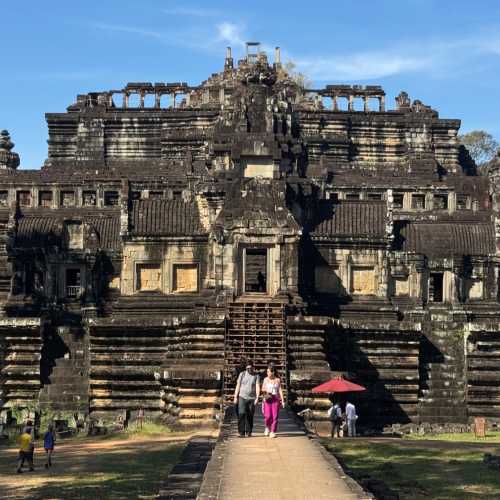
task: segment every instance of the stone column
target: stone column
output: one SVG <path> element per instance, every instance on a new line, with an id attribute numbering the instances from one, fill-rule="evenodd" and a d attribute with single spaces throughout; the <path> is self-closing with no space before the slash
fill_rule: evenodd
<path id="1" fill-rule="evenodd" d="M 385 112 L 385 96 L 380 96 L 379 99 L 379 112 Z"/>
<path id="2" fill-rule="evenodd" d="M 348 111 L 353 111 L 354 109 L 354 97 L 353 95 L 349 95 L 348 98 Z"/>
<path id="3" fill-rule="evenodd" d="M 338 111 L 339 108 L 338 107 L 337 95 L 333 95 L 332 98 L 332 103 L 333 109 L 334 111 Z"/>
<path id="4" fill-rule="evenodd" d="M 161 96 L 161 94 L 157 92 L 156 94 L 155 92 L 155 108 L 160 108 Z"/>
<path id="5" fill-rule="evenodd" d="M 140 108 L 144 108 L 145 102 L 145 91 L 141 90 L 139 96 L 140 94 Z"/>
<path id="6" fill-rule="evenodd" d="M 364 112 L 368 112 L 370 111 L 369 104 L 369 99 L 367 95 L 363 96 Z"/>
<path id="7" fill-rule="evenodd" d="M 122 107 L 125 109 L 127 109 L 129 105 L 129 96 L 128 92 L 124 92 L 123 95 Z"/>

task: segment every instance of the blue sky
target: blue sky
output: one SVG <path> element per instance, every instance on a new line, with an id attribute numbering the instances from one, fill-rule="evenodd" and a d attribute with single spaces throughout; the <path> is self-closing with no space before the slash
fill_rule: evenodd
<path id="1" fill-rule="evenodd" d="M 479 128 L 489 131 L 500 141 L 500 0 L 397 0 L 259 1 L 237 2 L 233 1 L 113 0 L 59 1 L 18 0 L 4 4 L 1 10 L 0 45 L 3 49 L 0 67 L 0 129 L 6 128 L 10 131 L 23 168 L 39 168 L 46 157 L 47 133 L 44 112 L 63 112 L 79 93 L 123 87 L 128 81 L 186 81 L 195 85 L 222 67 L 225 47 L 231 44 L 236 56 L 242 54 L 245 40 L 260 41 L 267 47 L 282 46 L 283 60 L 292 59 L 318 86 L 329 83 L 381 84 L 386 89 L 388 106 L 393 108 L 394 98 L 402 89 L 438 110 L 442 118 L 461 118 L 463 132 Z"/>

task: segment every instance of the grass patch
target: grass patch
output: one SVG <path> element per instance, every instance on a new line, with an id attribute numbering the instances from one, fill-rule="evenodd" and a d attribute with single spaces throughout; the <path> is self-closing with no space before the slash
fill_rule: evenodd
<path id="1" fill-rule="evenodd" d="M 160 450 L 125 450 L 101 454 L 97 451 L 91 462 L 85 470 L 81 470 L 76 466 L 63 469 L 62 473 L 57 475 L 57 479 L 30 491 L 30 498 L 86 499 L 96 498 L 121 499 L 154 498 L 164 480 L 169 472 L 178 461 L 185 444 L 165 444 Z"/>
<path id="2" fill-rule="evenodd" d="M 398 492 L 401 500 L 434 499 L 443 500 L 500 499 L 500 473 L 488 468 L 482 463 L 484 450 L 469 446 L 465 449 L 458 446 L 439 447 L 433 446 L 426 447 L 423 443 L 421 447 L 403 440 L 393 442 L 368 442 L 361 440 L 325 440 L 324 444 L 359 478 L 369 476 L 383 481 L 392 489 Z"/>
<path id="3" fill-rule="evenodd" d="M 420 435 L 414 434 L 404 435 L 402 439 L 417 440 L 424 440 L 456 442 L 466 442 L 475 443 L 479 445 L 482 444 L 500 443 L 500 431 L 488 431 L 485 438 L 479 438 L 475 437 L 474 433 L 450 433 L 431 435 Z"/>

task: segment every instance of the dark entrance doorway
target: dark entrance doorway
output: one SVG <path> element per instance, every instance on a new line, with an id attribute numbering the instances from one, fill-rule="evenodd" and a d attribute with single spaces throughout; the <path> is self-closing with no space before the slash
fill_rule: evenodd
<path id="1" fill-rule="evenodd" d="M 245 254 L 245 293 L 267 293 L 267 249 L 263 248 L 258 248 L 254 249 L 246 249 Z"/>

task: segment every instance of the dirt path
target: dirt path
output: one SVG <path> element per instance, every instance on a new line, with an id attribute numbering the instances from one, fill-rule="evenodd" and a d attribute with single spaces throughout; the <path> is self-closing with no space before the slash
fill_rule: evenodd
<path id="1" fill-rule="evenodd" d="M 52 487 L 61 490 L 61 495 L 52 498 L 96 498 L 93 494 L 94 482 L 97 486 L 100 481 L 108 482 L 122 473 L 120 461 L 126 466 L 133 464 L 133 460 L 142 457 L 148 457 L 164 452 L 177 443 L 183 443 L 193 435 L 191 433 L 169 436 L 153 436 L 110 439 L 80 440 L 58 444 L 53 456 L 53 467 L 48 470 L 44 468 L 45 454 L 38 441 L 39 447 L 35 449 L 34 463 L 36 471 L 17 474 L 16 469 L 17 448 L 0 449 L 0 486 L 1 498 L 44 498 L 43 490 Z M 82 496 L 70 487 L 86 482 L 90 483 L 89 496 Z M 165 475 L 160 474 L 158 480 L 165 479 Z M 68 492 L 64 493 L 66 488 Z"/>

